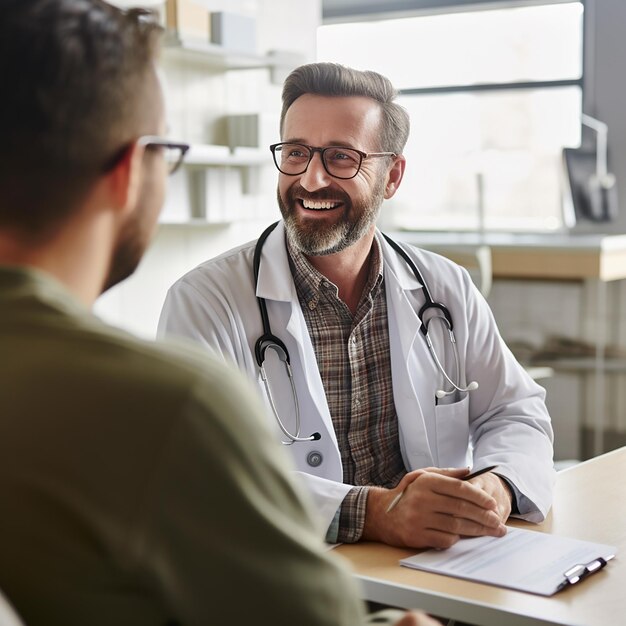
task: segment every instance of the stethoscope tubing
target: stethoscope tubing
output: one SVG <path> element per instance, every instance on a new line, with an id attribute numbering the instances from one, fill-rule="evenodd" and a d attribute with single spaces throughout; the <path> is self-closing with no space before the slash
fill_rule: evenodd
<path id="1" fill-rule="evenodd" d="M 284 445 L 291 445 L 296 442 L 306 442 L 320 440 L 320 434 L 316 432 L 307 437 L 300 437 L 301 425 L 299 403 L 291 366 L 289 352 L 283 341 L 272 333 L 265 298 L 257 297 L 263 328 L 263 334 L 255 343 L 255 356 L 271 407 L 279 427 L 288 440 L 280 442 Z M 291 385 L 294 404 L 296 429 L 294 434 L 289 432 L 279 415 L 269 383 L 264 365 L 265 355 L 267 349 L 273 349 L 284 364 Z M 260 269 L 260 259 L 263 246 L 267 238 L 279 223 L 275 222 L 264 231 L 259 238 L 256 245 L 253 260 L 253 269 L 255 292 L 258 284 L 258 277 Z"/>
<path id="2" fill-rule="evenodd" d="M 316 432 L 307 437 L 300 437 L 301 424 L 298 398 L 290 362 L 290 357 L 286 346 L 282 340 L 272 333 L 265 298 L 257 296 L 258 304 L 264 333 L 256 340 L 254 350 L 255 356 L 272 410 L 282 432 L 289 440 L 281 442 L 286 445 L 291 445 L 296 442 L 307 442 L 319 440 L 321 435 Z M 436 319 L 446 326 L 453 349 L 456 378 L 460 382 L 460 363 L 457 344 L 453 330 L 453 321 L 449 310 L 445 305 L 434 300 L 420 270 L 402 247 L 387 235 L 383 234 L 386 241 L 406 262 L 423 288 L 424 297 L 426 301 L 417 314 L 421 324 L 420 330 L 424 337 L 429 351 L 437 368 L 444 378 L 451 386 L 453 390 L 438 389 L 435 394 L 437 400 L 455 392 L 468 393 L 478 388 L 478 383 L 472 382 L 465 387 L 455 383 L 445 370 L 434 348 L 429 332 L 429 324 Z M 295 409 L 295 434 L 290 433 L 279 416 L 264 367 L 266 349 L 273 349 L 284 364 L 291 385 Z M 276 221 L 263 231 L 256 244 L 253 259 L 253 270 L 255 293 L 257 289 L 261 255 L 265 241 L 278 224 Z M 435 310 L 436 314 L 427 320 L 423 317 L 428 310 Z"/>

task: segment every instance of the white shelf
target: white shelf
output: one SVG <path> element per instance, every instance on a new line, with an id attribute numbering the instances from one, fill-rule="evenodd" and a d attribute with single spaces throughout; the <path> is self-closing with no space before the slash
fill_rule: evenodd
<path id="1" fill-rule="evenodd" d="M 226 49 L 221 46 L 199 39 L 181 39 L 174 33 L 168 32 L 164 40 L 163 51 L 163 59 L 199 63 L 220 71 L 268 68 L 271 72 L 271 81 L 276 84 L 282 83 L 286 74 L 306 61 L 304 56 L 294 52 L 286 51 L 270 51 L 264 55 L 249 54 Z"/>
<path id="2" fill-rule="evenodd" d="M 265 150 L 257 148 L 251 148 L 239 147 L 232 151 L 226 146 L 196 144 L 192 144 L 184 159 L 183 164 L 188 167 L 201 168 L 218 166 L 233 167 L 251 167 L 263 165 L 270 165 L 272 161 L 271 155 L 269 149 Z"/>

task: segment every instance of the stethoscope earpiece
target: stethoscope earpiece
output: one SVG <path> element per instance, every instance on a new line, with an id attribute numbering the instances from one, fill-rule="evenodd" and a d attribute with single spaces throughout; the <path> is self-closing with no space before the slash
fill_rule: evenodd
<path id="1" fill-rule="evenodd" d="M 448 391 L 441 389 L 436 390 L 435 395 L 437 399 L 442 399 L 447 396 L 453 394 L 458 391 L 463 393 L 473 391 L 479 388 L 479 384 L 475 381 L 470 382 L 466 387 L 460 387 L 456 385 L 450 381 L 454 388 Z"/>

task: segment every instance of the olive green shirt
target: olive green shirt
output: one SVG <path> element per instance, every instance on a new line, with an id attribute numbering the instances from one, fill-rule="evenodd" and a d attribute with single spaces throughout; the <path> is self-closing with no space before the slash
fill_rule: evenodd
<path id="1" fill-rule="evenodd" d="M 28 626 L 79 626 L 234 625 L 279 624 L 304 626 L 358 624 L 365 619 L 350 578 L 322 548 L 322 532 L 314 526 L 290 474 L 285 454 L 266 431 L 260 405 L 237 374 L 207 355 L 185 347 L 141 341 L 103 324 L 49 277 L 30 270 L 0 267 L 0 585 Z"/>

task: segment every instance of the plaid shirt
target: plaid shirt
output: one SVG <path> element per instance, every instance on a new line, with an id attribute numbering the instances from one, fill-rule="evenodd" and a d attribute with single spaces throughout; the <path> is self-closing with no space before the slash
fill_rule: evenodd
<path id="1" fill-rule="evenodd" d="M 398 423 L 393 396 L 386 300 L 383 277 L 383 261 L 379 241 L 374 239 L 370 262 L 370 273 L 354 316 L 338 295 L 338 288 L 310 265 L 304 255 L 287 242 L 291 268 L 299 300 L 311 338 L 342 458 L 344 484 L 358 485 L 348 493 L 340 508 L 338 533 L 336 537 L 327 537 L 330 541 L 357 542 L 362 535 L 365 518 L 368 484 L 393 488 L 406 473 L 399 445 Z"/>

